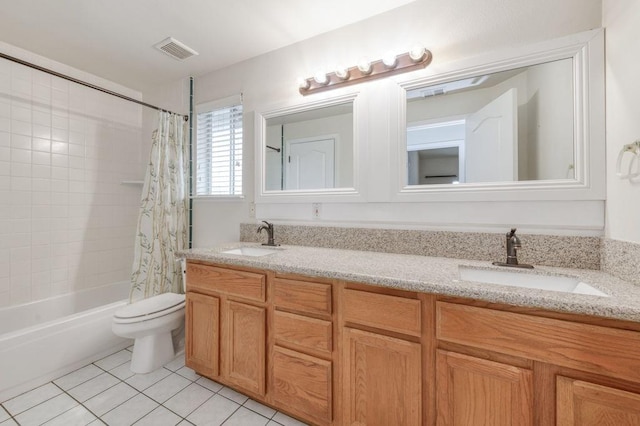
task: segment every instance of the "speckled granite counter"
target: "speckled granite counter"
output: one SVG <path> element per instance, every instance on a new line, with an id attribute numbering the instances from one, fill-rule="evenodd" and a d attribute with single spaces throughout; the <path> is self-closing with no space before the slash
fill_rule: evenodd
<path id="1" fill-rule="evenodd" d="M 534 269 L 534 273 L 541 274 L 575 276 L 612 297 L 602 297 L 471 282 L 459 280 L 458 269 L 460 265 L 498 269 L 489 262 L 409 255 L 296 246 L 281 246 L 273 254 L 257 257 L 221 253 L 230 249 L 240 247 L 261 247 L 257 243 L 234 243 L 207 249 L 193 249 L 180 252 L 179 256 L 189 259 L 318 277 L 332 278 L 392 288 L 468 298 L 527 307 L 543 308 L 556 311 L 592 315 L 640 322 L 640 287 L 599 271 L 539 266 Z M 531 271 L 519 271 L 524 274 Z"/>

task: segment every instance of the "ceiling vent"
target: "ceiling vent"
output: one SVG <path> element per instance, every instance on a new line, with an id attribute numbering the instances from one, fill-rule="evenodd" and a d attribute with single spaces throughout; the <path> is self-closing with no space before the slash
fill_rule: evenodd
<path id="1" fill-rule="evenodd" d="M 199 53 L 184 44 L 170 37 L 154 45 L 155 48 L 161 51 L 177 60 L 183 60 L 195 55 Z"/>

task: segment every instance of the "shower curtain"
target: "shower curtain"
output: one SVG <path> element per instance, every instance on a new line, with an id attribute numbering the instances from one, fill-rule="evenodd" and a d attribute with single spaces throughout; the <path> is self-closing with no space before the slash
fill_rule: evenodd
<path id="1" fill-rule="evenodd" d="M 153 132 L 151 154 L 144 182 L 134 250 L 134 260 L 131 278 L 132 283 L 130 297 L 131 302 L 167 292 L 183 293 L 181 264 L 175 257 L 176 251 L 187 248 L 188 208 L 187 180 L 188 176 L 188 143 L 186 139 L 185 124 L 182 116 L 160 111 L 158 129 Z"/>

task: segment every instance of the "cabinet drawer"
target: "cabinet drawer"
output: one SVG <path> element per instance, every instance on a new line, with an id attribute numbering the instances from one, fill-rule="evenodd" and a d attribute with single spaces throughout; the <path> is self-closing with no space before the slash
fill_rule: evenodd
<path id="1" fill-rule="evenodd" d="M 421 305 L 419 300 L 387 295 L 366 292 L 357 290 L 347 289 L 344 293 L 344 321 L 414 336 L 421 336 Z"/>
<path id="2" fill-rule="evenodd" d="M 263 274 L 235 270 L 200 264 L 187 263 L 187 291 L 215 292 L 242 297 L 248 299 L 264 302 L 266 298 L 265 283 L 265 275 Z"/>
<path id="3" fill-rule="evenodd" d="M 332 417 L 332 366 L 330 362 L 275 346 L 274 350 L 273 363 L 273 380 L 272 397 L 279 406 L 284 407 L 290 412 L 318 424 L 330 424 Z"/>
<path id="4" fill-rule="evenodd" d="M 437 301 L 436 310 L 436 334 L 438 339 L 543 362 L 614 377 L 640 382 L 640 353 L 637 349 L 640 345 L 640 333 L 631 331 L 515 313 Z"/>
<path id="5" fill-rule="evenodd" d="M 276 343 L 284 344 L 289 343 L 304 348 L 317 351 L 322 352 L 326 355 L 330 355 L 332 348 L 332 323 L 329 321 L 306 317 L 289 313 L 276 311 L 274 314 L 274 332 Z"/>
<path id="6" fill-rule="evenodd" d="M 332 310 L 331 285 L 318 283 L 283 279 L 274 279 L 274 302 L 276 307 L 295 310 L 315 314 L 331 314 Z"/>

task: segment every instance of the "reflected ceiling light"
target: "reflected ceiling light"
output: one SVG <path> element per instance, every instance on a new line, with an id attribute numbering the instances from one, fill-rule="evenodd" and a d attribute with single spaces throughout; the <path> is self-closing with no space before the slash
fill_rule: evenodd
<path id="1" fill-rule="evenodd" d="M 365 58 L 358 61 L 357 65 L 349 68 L 338 66 L 335 72 L 328 73 L 320 72 L 309 78 L 298 80 L 299 91 L 302 95 L 306 95 L 347 85 L 354 84 L 374 79 L 424 68 L 431 63 L 432 55 L 430 51 L 421 46 L 412 47 L 411 51 L 398 55 L 391 54 L 386 54 L 383 59 L 371 62 Z"/>

